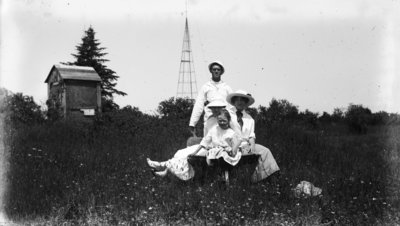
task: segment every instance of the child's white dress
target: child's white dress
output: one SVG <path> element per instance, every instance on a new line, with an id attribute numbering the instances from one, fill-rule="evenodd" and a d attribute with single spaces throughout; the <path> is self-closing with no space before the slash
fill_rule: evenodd
<path id="1" fill-rule="evenodd" d="M 179 178 L 183 180 L 188 180 L 194 177 L 194 170 L 192 166 L 187 162 L 187 157 L 195 152 L 199 145 L 204 146 L 206 149 L 202 149 L 195 155 L 206 155 L 208 149 L 212 150 L 215 149 L 215 150 L 219 149 L 221 153 L 225 153 L 227 157 L 226 158 L 234 164 L 236 163 L 234 162 L 240 160 L 241 154 L 238 153 L 235 157 L 238 156 L 238 160 L 234 159 L 235 158 L 229 156 L 226 152 L 231 150 L 233 145 L 237 139 L 240 139 L 239 135 L 229 128 L 225 130 L 222 129 L 217 125 L 210 129 L 208 133 L 202 140 L 200 144 L 191 146 L 184 149 L 179 150 L 175 153 L 174 157 L 166 162 L 166 165 L 169 171 L 170 172 Z"/>
<path id="2" fill-rule="evenodd" d="M 224 130 L 219 127 L 220 126 L 216 126 L 211 129 L 207 135 L 203 140 L 201 144 L 208 149 L 207 156 L 207 163 L 209 164 L 211 159 L 218 159 L 222 157 L 226 162 L 234 166 L 240 161 L 241 156 L 241 152 L 239 150 L 235 156 L 231 156 L 232 146 L 233 148 L 234 143 L 238 143 L 240 138 L 238 134 L 234 132 L 231 128 Z"/>

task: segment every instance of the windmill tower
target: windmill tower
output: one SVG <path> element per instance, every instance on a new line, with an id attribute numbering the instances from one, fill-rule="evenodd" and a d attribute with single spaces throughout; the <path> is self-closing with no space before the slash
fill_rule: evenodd
<path id="1" fill-rule="evenodd" d="M 187 15 L 186 17 L 185 24 L 185 28 L 183 41 L 181 59 L 180 64 L 178 84 L 176 97 L 195 99 L 197 95 L 197 85 L 196 81 L 194 65 L 190 39 Z"/>

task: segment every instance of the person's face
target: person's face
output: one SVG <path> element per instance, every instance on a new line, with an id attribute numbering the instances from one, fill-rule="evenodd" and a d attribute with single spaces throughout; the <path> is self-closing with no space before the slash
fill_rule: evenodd
<path id="1" fill-rule="evenodd" d="M 225 107 L 210 107 L 210 111 L 211 110 L 213 115 L 217 115 L 220 114 L 221 110 Z"/>
<path id="2" fill-rule="evenodd" d="M 216 64 L 212 66 L 211 71 L 212 75 L 212 79 L 215 81 L 219 81 L 221 79 L 222 69 L 219 65 Z"/>
<path id="3" fill-rule="evenodd" d="M 218 126 L 219 124 L 220 128 L 224 129 L 228 129 L 229 127 L 229 121 L 225 115 L 221 114 L 217 117 Z"/>
<path id="4" fill-rule="evenodd" d="M 234 105 L 237 110 L 241 111 L 245 109 L 247 105 L 248 99 L 243 97 L 235 97 L 234 101 Z"/>

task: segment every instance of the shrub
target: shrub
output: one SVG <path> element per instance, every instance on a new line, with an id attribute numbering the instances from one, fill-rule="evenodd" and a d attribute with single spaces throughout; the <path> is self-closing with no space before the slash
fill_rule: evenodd
<path id="1" fill-rule="evenodd" d="M 383 111 L 378 111 L 380 112 L 374 113 L 372 115 L 371 124 L 374 125 L 383 125 L 388 123 L 389 121 L 390 116 L 387 112 Z"/>
<path id="2" fill-rule="evenodd" d="M 300 119 L 305 126 L 313 128 L 313 129 L 317 128 L 318 122 L 318 113 L 314 113 L 306 109 L 305 111 L 300 113 L 299 116 Z"/>
<path id="3" fill-rule="evenodd" d="M 367 125 L 370 124 L 372 114 L 370 110 L 371 109 L 366 108 L 361 105 L 358 105 L 350 104 L 345 114 L 345 119 L 350 131 L 360 134 L 365 134 L 367 131 Z"/>
<path id="4" fill-rule="evenodd" d="M 161 117 L 173 119 L 189 119 L 194 105 L 194 101 L 192 99 L 184 98 L 177 98 L 171 97 L 170 99 L 160 102 L 160 103 L 157 110 Z"/>
<path id="5" fill-rule="evenodd" d="M 258 115 L 258 111 L 257 108 L 251 107 L 247 108 L 246 111 L 250 114 L 253 119 L 257 119 Z"/>
<path id="6" fill-rule="evenodd" d="M 332 121 L 332 116 L 328 113 L 324 111 L 322 115 L 317 119 L 320 121 L 326 123 L 328 123 Z"/>
<path id="7" fill-rule="evenodd" d="M 332 115 L 332 121 L 335 122 L 339 122 L 343 120 L 345 115 L 343 111 L 344 110 L 342 110 L 339 108 L 335 108 Z"/>
<path id="8" fill-rule="evenodd" d="M 20 93 L 15 93 L 17 94 L 5 95 L 2 106 L 0 108 L 0 113 L 5 113 L 6 117 L 5 118 L 5 122 L 10 124 L 14 126 L 27 125 L 32 125 L 44 122 L 45 118 L 40 106 L 36 104 L 32 96 L 27 96 Z"/>
<path id="9" fill-rule="evenodd" d="M 265 123 L 268 125 L 270 125 L 274 123 L 280 123 L 286 121 L 293 121 L 297 119 L 299 114 L 298 107 L 290 103 L 289 101 L 285 100 L 277 100 L 273 98 L 270 103 L 268 108 L 266 108 L 262 106 L 259 107 L 259 112 L 257 120 L 259 122 Z"/>

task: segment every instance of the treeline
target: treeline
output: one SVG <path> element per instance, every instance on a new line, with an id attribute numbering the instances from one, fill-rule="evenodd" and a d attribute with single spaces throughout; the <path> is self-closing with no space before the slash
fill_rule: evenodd
<path id="1" fill-rule="evenodd" d="M 267 107 L 261 105 L 257 108 L 249 108 L 248 111 L 256 121 L 258 126 L 271 126 L 285 124 L 289 124 L 303 126 L 308 129 L 315 129 L 322 126 L 339 124 L 346 125 L 350 132 L 363 134 L 367 132 L 369 126 L 400 124 L 400 115 L 396 113 L 389 113 L 382 111 L 373 113 L 370 109 L 362 105 L 350 104 L 347 109 L 335 108 L 332 113 L 324 112 L 321 114 L 306 110 L 301 112 L 298 107 L 286 100 L 272 99 Z M 35 102 L 33 97 L 25 95 L 21 93 L 12 94 L 3 88 L 0 92 L 2 97 L 0 101 L 0 112 L 5 114 L 5 121 L 15 126 L 48 123 L 61 120 L 53 111 L 44 109 Z M 136 118 L 157 119 L 172 119 L 173 121 L 180 120 L 180 122 L 188 121 L 194 104 L 191 99 L 175 98 L 171 98 L 160 102 L 155 115 L 149 115 L 142 112 L 137 108 L 129 105 L 122 108 L 117 107 L 105 112 L 100 116 L 95 117 L 95 121 L 103 123 L 115 121 L 121 119 L 127 126 L 130 120 L 124 121 L 132 117 Z M 202 127 L 200 122 L 197 126 Z M 139 125 L 131 125 L 130 126 L 136 127 Z M 198 128 L 199 132 L 203 128 Z"/>

